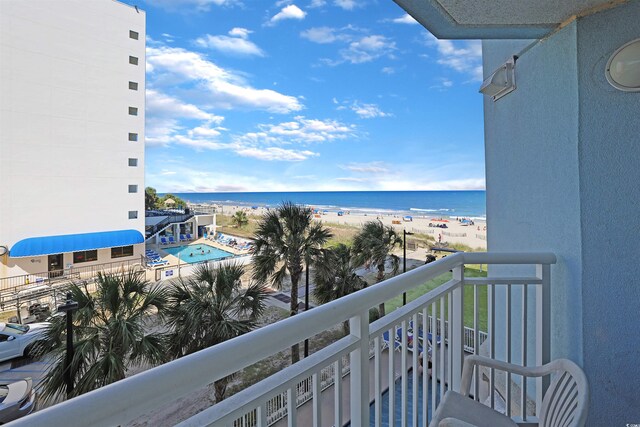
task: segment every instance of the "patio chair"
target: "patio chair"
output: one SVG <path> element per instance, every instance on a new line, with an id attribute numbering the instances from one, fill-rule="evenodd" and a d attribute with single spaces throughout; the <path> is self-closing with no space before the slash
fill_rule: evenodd
<path id="1" fill-rule="evenodd" d="M 460 388 L 462 394 L 452 391 L 447 392 L 434 414 L 428 427 L 453 427 L 486 426 L 497 427 L 508 426 L 512 427 L 519 426 L 512 419 L 469 397 L 474 368 L 479 369 L 480 365 L 510 373 L 527 377 L 542 377 L 548 375 L 552 376 L 550 384 L 543 398 L 539 416 L 539 426 L 548 427 L 583 427 L 586 421 L 588 410 L 589 392 L 587 379 L 583 371 L 573 362 L 567 359 L 559 359 L 539 367 L 525 367 L 487 358 L 482 356 L 472 355 L 465 359 Z"/>
<path id="2" fill-rule="evenodd" d="M 179 240 L 180 242 L 184 242 L 188 240 L 187 239 L 184 234 L 180 234 L 179 236 Z"/>
<path id="3" fill-rule="evenodd" d="M 190 233 L 186 233 L 186 236 L 187 240 L 194 240 L 191 234 Z"/>
<path id="4" fill-rule="evenodd" d="M 174 238 L 173 236 L 169 236 L 168 238 L 169 244 L 173 244 L 177 243 Z"/>
<path id="5" fill-rule="evenodd" d="M 382 347 L 381 349 L 383 350 L 390 347 L 389 331 L 384 331 L 382 335 Z M 394 350 L 399 351 L 401 347 L 401 345 L 398 341 L 394 339 Z"/>
<path id="6" fill-rule="evenodd" d="M 408 330 L 407 335 L 407 350 L 413 353 L 414 349 L 414 334 Z M 403 328 L 399 326 L 396 330 L 396 341 L 400 349 L 402 348 L 403 338 Z M 418 340 L 418 353 L 422 353 L 424 349 L 421 343 Z"/>
<path id="7" fill-rule="evenodd" d="M 160 237 L 160 244 L 163 245 L 167 245 L 170 243 L 168 242 L 166 237 Z"/>

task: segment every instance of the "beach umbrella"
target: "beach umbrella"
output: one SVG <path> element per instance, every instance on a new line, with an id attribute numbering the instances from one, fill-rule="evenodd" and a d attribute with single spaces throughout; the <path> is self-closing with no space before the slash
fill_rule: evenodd
<path id="1" fill-rule="evenodd" d="M 164 201 L 165 206 L 166 205 L 175 205 L 176 201 L 170 198 Z"/>

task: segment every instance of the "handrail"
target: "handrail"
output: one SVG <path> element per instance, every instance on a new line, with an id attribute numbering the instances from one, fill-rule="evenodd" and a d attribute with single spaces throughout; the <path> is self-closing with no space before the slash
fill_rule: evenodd
<path id="1" fill-rule="evenodd" d="M 152 226 L 149 230 L 145 230 L 146 237 L 145 240 L 151 239 L 169 225 L 173 224 L 187 221 L 196 215 L 194 212 L 191 212 L 187 214 L 182 214 L 169 216 L 163 220 L 156 224 Z"/>
<path id="2" fill-rule="evenodd" d="M 4 278 L 0 278 L 0 292 L 10 291 L 15 292 L 25 289 L 37 284 L 50 284 L 53 282 L 58 283 L 62 281 L 74 279 L 87 274 L 94 276 L 97 271 L 110 270 L 124 268 L 133 268 L 141 264 L 138 258 L 83 266 L 73 266 L 72 268 L 19 275 Z"/>
<path id="3" fill-rule="evenodd" d="M 64 402 L 14 422 L 16 426 L 36 425 L 67 426 L 123 424 L 155 408 L 224 377 L 320 332 L 347 319 L 363 319 L 369 309 L 452 269 L 459 269 L 465 264 L 551 264 L 556 262 L 555 255 L 548 253 L 457 253 L 339 299 L 233 339 L 162 365 Z M 418 308 L 410 303 L 382 320 L 411 312 Z M 419 298 L 423 301 L 434 299 L 442 295 L 443 289 L 436 288 Z M 366 326 L 366 332 L 382 331 L 384 322 L 378 321 Z M 456 291 L 457 278 L 449 282 L 451 290 Z M 363 326 L 352 328 L 352 334 L 364 331 Z M 369 346 L 368 335 L 366 344 L 360 341 L 360 349 Z M 462 342 L 462 336 L 456 340 Z"/>

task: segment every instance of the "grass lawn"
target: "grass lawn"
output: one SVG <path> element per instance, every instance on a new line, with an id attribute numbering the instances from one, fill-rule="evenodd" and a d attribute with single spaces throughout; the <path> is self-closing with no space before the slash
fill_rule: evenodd
<path id="1" fill-rule="evenodd" d="M 411 301 L 415 299 L 429 291 L 434 289 L 451 279 L 452 273 L 447 273 L 429 281 L 407 292 L 407 301 Z M 488 315 L 487 308 L 488 304 L 487 297 L 487 286 L 478 286 L 479 312 L 479 329 L 483 331 L 487 331 L 487 323 Z M 473 288 L 467 285 L 464 292 L 464 312 L 465 326 L 473 327 Z M 386 312 L 389 313 L 402 305 L 402 294 L 388 301 L 385 305 Z M 470 277 L 487 277 L 487 271 L 465 268 L 465 276 Z"/>

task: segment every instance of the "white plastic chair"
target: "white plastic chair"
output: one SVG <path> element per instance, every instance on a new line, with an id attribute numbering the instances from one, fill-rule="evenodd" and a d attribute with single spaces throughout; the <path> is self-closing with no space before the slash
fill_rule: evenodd
<path id="1" fill-rule="evenodd" d="M 548 375 L 553 375 L 549 386 L 544 395 L 539 415 L 539 427 L 583 427 L 586 421 L 588 410 L 589 392 L 587 379 L 583 371 L 572 361 L 565 359 L 559 359 L 542 366 L 534 367 L 525 367 L 474 355 L 465 358 L 461 384 L 461 394 L 452 391 L 448 391 L 434 414 L 428 427 L 466 427 L 475 426 L 479 427 L 518 426 L 512 419 L 494 410 L 487 406 L 468 397 L 472 380 L 474 368 L 480 365 L 527 377 L 542 377 Z"/>

